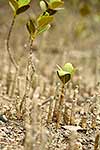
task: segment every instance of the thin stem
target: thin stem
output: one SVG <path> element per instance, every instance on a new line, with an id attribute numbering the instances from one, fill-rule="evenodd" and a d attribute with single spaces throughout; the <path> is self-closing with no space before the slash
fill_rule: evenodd
<path id="1" fill-rule="evenodd" d="M 50 99 L 51 98 L 49 106 L 49 110 L 47 120 L 47 124 L 49 125 L 52 121 L 52 114 L 53 102 L 53 97 L 51 95 Z"/>
<path id="2" fill-rule="evenodd" d="M 18 71 L 20 70 L 17 69 L 14 75 L 14 77 L 12 83 L 11 93 L 8 95 L 11 97 L 13 97 L 14 91 L 16 87 L 16 83 L 18 76 Z"/>
<path id="3" fill-rule="evenodd" d="M 25 97 L 23 102 L 22 103 L 25 101 L 25 127 L 26 131 L 25 136 L 24 149 L 27 150 L 27 149 L 32 150 L 34 146 L 33 147 L 34 143 L 32 139 L 33 133 L 35 132 L 33 126 L 34 126 L 34 122 L 36 121 L 37 124 L 37 116 L 33 118 L 35 118 L 35 120 L 31 117 L 30 113 L 31 115 L 32 111 L 35 112 L 34 110 L 36 109 L 37 111 L 37 103 L 36 105 L 30 97 L 29 94 L 31 86 L 32 77 L 35 71 L 35 68 L 32 58 L 33 53 L 32 50 L 33 39 L 30 39 L 29 48 L 29 54 L 27 68 L 26 80 L 26 84 Z M 33 104 L 31 108 L 31 110 L 30 109 L 28 106 L 30 105 Z"/>
<path id="4" fill-rule="evenodd" d="M 21 110 L 24 109 L 24 112 L 26 108 L 27 107 L 23 108 L 22 108 L 24 103 L 24 107 L 26 105 L 26 96 L 27 98 L 30 90 L 30 85 L 28 77 L 29 69 L 29 64 L 28 62 L 27 67 L 26 78 L 25 89 L 25 93 L 20 104 L 19 109 L 21 113 L 23 111 Z"/>
<path id="5" fill-rule="evenodd" d="M 55 104 L 53 114 L 53 119 L 56 123 L 57 119 L 57 116 L 59 104 L 59 85 L 57 85 L 55 99 L 54 97 L 55 101 Z"/>
<path id="6" fill-rule="evenodd" d="M 13 17 L 11 25 L 8 33 L 6 47 L 7 45 L 7 49 L 9 56 L 9 57 L 12 63 L 16 69 L 17 70 L 18 69 L 18 65 L 16 63 L 10 50 L 10 48 L 9 44 L 12 31 L 15 21 L 16 17 L 14 14 L 14 17 Z"/>
<path id="7" fill-rule="evenodd" d="M 32 54 L 33 52 L 32 51 L 33 39 L 30 38 L 29 49 L 29 55 L 27 65 L 26 79 L 25 92 L 24 96 L 20 104 L 20 113 L 22 110 L 23 104 L 26 103 L 26 96 L 27 98 L 30 90 L 30 87 L 32 75 L 35 71 L 35 67 L 33 62 L 32 59 Z M 32 69 L 32 73 L 30 73 L 30 65 Z M 24 109 L 25 109 L 25 108 L 24 107 Z"/>
<path id="8" fill-rule="evenodd" d="M 30 38 L 30 42 L 29 49 L 30 53 L 29 51 L 29 60 L 28 60 L 31 65 L 33 72 L 35 72 L 35 66 L 32 60 L 33 50 L 32 52 L 33 40 L 34 39 Z"/>
<path id="9" fill-rule="evenodd" d="M 64 86 L 65 88 L 64 83 L 62 86 L 60 98 L 58 111 L 57 122 L 56 126 L 58 129 L 61 121 L 62 113 L 62 112 L 64 101 Z"/>

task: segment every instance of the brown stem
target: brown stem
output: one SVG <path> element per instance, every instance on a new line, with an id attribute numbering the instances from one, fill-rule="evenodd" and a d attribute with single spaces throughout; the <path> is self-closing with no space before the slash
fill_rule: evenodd
<path id="1" fill-rule="evenodd" d="M 16 83 L 18 76 L 18 70 L 19 72 L 18 68 L 15 73 L 12 81 L 12 85 L 11 90 L 9 94 L 10 97 L 13 97 L 14 91 L 16 87 Z"/>
<path id="2" fill-rule="evenodd" d="M 62 86 L 60 98 L 58 110 L 57 121 L 56 127 L 59 128 L 59 125 L 61 120 L 62 112 L 64 101 L 64 83 Z"/>
<path id="3" fill-rule="evenodd" d="M 32 77 L 30 73 L 30 65 L 32 69 L 32 75 L 35 71 L 35 67 L 34 64 L 32 60 L 32 56 L 33 52 L 32 51 L 33 39 L 30 38 L 29 49 L 29 54 L 27 66 L 26 80 L 25 91 L 25 93 L 23 98 L 20 104 L 20 111 L 22 111 L 23 104 L 27 102 L 25 102 L 26 100 L 27 95 L 28 96 L 30 89 L 31 79 Z M 24 109 L 25 109 L 25 108 L 24 107 Z"/>
<path id="4" fill-rule="evenodd" d="M 32 60 L 33 51 L 32 50 L 33 43 L 33 39 L 30 39 L 29 52 L 30 50 L 29 54 L 30 52 L 29 56 L 29 60 L 28 61 L 30 62 L 33 72 L 35 72 L 35 66 Z"/>
<path id="5" fill-rule="evenodd" d="M 32 57 L 33 53 L 32 49 L 33 39 L 30 39 L 29 52 L 29 54 L 27 68 L 26 83 L 24 99 L 23 99 L 22 103 L 25 102 L 25 126 L 26 131 L 25 136 L 24 148 L 25 150 L 29 149 L 30 150 L 34 149 L 33 147 L 34 143 L 32 138 L 33 136 L 33 134 L 35 131 L 33 126 L 35 121 L 36 121 L 37 124 L 37 117 L 36 115 L 33 120 L 33 117 L 31 115 L 32 111 L 33 113 L 37 111 L 37 106 L 34 102 L 30 97 L 29 95 L 31 86 L 32 77 L 35 71 L 34 63 L 33 62 Z M 28 106 L 32 105 L 31 109 L 30 111 L 30 107 Z"/>
<path id="6" fill-rule="evenodd" d="M 13 17 L 11 25 L 8 33 L 6 46 L 9 56 L 10 59 L 12 63 L 16 69 L 17 71 L 18 67 L 17 63 L 16 63 L 14 58 L 10 50 L 10 48 L 9 44 L 12 31 L 15 21 L 16 17 L 14 14 L 14 17 Z"/>
<path id="7" fill-rule="evenodd" d="M 25 106 L 26 101 L 26 97 L 28 97 L 28 94 L 30 90 L 30 85 L 28 77 L 29 69 L 29 64 L 28 62 L 27 67 L 26 79 L 25 88 L 25 93 L 20 104 L 20 105 L 19 109 L 22 114 L 23 112 L 21 111 L 25 111 L 25 107 L 24 109 L 23 106 L 24 105 Z M 23 108 L 24 110 L 22 110 Z"/>
<path id="8" fill-rule="evenodd" d="M 55 100 L 55 104 L 53 114 L 53 119 L 52 117 L 53 121 L 57 122 L 57 116 L 59 104 L 59 85 L 57 85 L 56 92 L 56 94 L 54 98 Z"/>
<path id="9" fill-rule="evenodd" d="M 51 95 L 50 99 L 51 98 L 49 106 L 49 110 L 47 120 L 47 124 L 49 125 L 52 121 L 52 115 L 53 103 L 53 97 Z"/>

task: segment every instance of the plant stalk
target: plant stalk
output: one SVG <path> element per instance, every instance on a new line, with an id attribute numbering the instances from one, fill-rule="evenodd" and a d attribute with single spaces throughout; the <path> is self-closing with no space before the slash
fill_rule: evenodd
<path id="1" fill-rule="evenodd" d="M 57 121 L 56 128 L 59 128 L 60 123 L 62 115 L 62 111 L 64 102 L 64 86 L 65 88 L 64 83 L 62 86 L 60 98 L 58 110 Z"/>
<path id="2" fill-rule="evenodd" d="M 8 33 L 6 46 L 9 56 L 10 59 L 16 70 L 18 69 L 18 66 L 10 50 L 10 45 L 9 47 L 10 39 L 11 35 L 14 24 L 15 23 L 16 15 L 13 16 L 15 17 L 13 17 L 11 25 Z"/>

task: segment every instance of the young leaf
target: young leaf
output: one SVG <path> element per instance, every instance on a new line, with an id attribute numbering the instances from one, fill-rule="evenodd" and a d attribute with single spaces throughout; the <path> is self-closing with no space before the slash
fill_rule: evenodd
<path id="1" fill-rule="evenodd" d="M 24 6 L 29 5 L 29 2 L 30 4 L 31 0 L 17 0 L 18 2 L 19 8 Z"/>
<path id="2" fill-rule="evenodd" d="M 18 8 L 18 2 L 17 4 L 16 0 L 9 0 L 9 3 L 15 13 Z"/>
<path id="3" fill-rule="evenodd" d="M 63 67 L 62 69 L 67 72 L 68 72 L 72 75 L 74 72 L 74 68 L 71 63 L 66 63 Z"/>
<path id="4" fill-rule="evenodd" d="M 34 35 L 36 30 L 34 20 L 30 19 L 27 23 L 26 26 L 32 38 Z"/>
<path id="5" fill-rule="evenodd" d="M 57 1 L 52 1 L 50 4 L 51 8 L 54 9 L 62 6 L 64 3 L 63 1 L 55 0 Z"/>
<path id="6" fill-rule="evenodd" d="M 71 79 L 72 75 L 74 72 L 74 68 L 71 63 L 66 63 L 61 69 L 61 67 L 57 65 L 58 68 L 57 73 L 58 76 L 63 83 L 64 84 L 65 84 Z"/>
<path id="7" fill-rule="evenodd" d="M 60 77 L 65 75 L 70 73 L 63 70 L 59 70 L 57 71 Z"/>
<path id="8" fill-rule="evenodd" d="M 17 15 L 26 11 L 30 6 L 31 5 L 25 5 L 27 6 L 23 6 L 17 9 L 16 12 Z"/>
<path id="9" fill-rule="evenodd" d="M 57 11 L 59 8 L 58 7 L 62 5 L 63 5 L 64 2 L 60 0 L 58 0 L 47 2 L 46 0 L 43 0 L 40 2 L 40 6 L 43 11 L 44 11 L 44 15 L 46 11 L 47 13 L 48 11 L 49 15 L 54 15 Z"/>
<path id="10" fill-rule="evenodd" d="M 40 28 L 45 27 L 47 25 L 51 22 L 52 22 L 53 18 L 53 16 L 41 16 L 37 19 L 38 27 Z"/>
<path id="11" fill-rule="evenodd" d="M 40 6 L 42 10 L 42 11 L 46 11 L 47 7 L 46 3 L 42 0 L 41 2 L 40 0 Z"/>
<path id="12" fill-rule="evenodd" d="M 43 1 L 48 9 L 49 6 L 49 2 L 48 2 L 45 0 L 43 0 Z"/>
<path id="13" fill-rule="evenodd" d="M 62 70 L 63 71 L 57 71 L 57 74 L 59 78 L 63 83 L 64 84 L 65 84 L 70 80 L 71 76 L 71 74 L 67 72 Z"/>
<path id="14" fill-rule="evenodd" d="M 17 15 L 25 11 L 30 7 L 29 4 L 31 0 L 9 0 L 9 4 L 10 4 L 13 10 L 15 15 Z"/>
<path id="15" fill-rule="evenodd" d="M 38 29 L 37 34 L 38 35 L 46 31 L 50 28 L 50 24 L 49 24 L 45 26 L 43 26 L 43 27 Z"/>

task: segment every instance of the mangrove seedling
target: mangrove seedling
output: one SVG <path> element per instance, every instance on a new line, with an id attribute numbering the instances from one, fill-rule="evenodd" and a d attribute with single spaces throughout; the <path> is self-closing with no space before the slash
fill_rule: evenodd
<path id="1" fill-rule="evenodd" d="M 15 83 L 14 81 L 16 80 L 18 73 L 19 68 L 18 65 L 15 60 L 13 55 L 12 54 L 12 53 L 10 49 L 10 40 L 12 31 L 15 23 L 16 17 L 20 14 L 24 12 L 30 7 L 29 2 L 30 4 L 31 0 L 8 0 L 9 3 L 13 11 L 13 17 L 8 33 L 7 38 L 6 47 L 9 57 L 10 61 L 9 62 L 8 68 L 7 79 L 7 94 L 11 97 L 12 97 L 15 87 Z M 13 82 L 12 83 L 12 87 L 11 84 L 11 79 L 12 81 L 11 72 L 11 62 L 15 68 L 16 72 L 14 76 Z"/>
<path id="2" fill-rule="evenodd" d="M 41 0 L 43 1 L 40 1 L 40 6 L 42 10 L 42 13 L 35 19 L 37 20 L 29 19 L 29 20 L 26 25 L 29 32 L 30 36 L 32 39 L 33 41 L 36 37 L 37 36 L 50 28 L 50 23 L 51 23 L 53 19 L 53 16 L 57 11 L 58 10 L 62 8 L 58 8 L 64 4 L 65 3 L 61 0 L 50 0 L 49 2 L 45 0 Z"/>
<path id="3" fill-rule="evenodd" d="M 30 6 L 29 3 L 30 5 L 31 0 L 9 0 L 9 3 L 11 7 L 13 10 L 13 17 L 11 25 L 8 33 L 7 39 L 7 43 L 6 47 L 7 45 L 7 49 L 9 56 L 9 57 L 12 63 L 16 69 L 17 71 L 18 67 L 18 66 L 12 55 L 12 53 L 11 53 L 9 44 L 10 38 L 15 21 L 16 17 L 16 16 L 26 11 Z"/>
<path id="4" fill-rule="evenodd" d="M 46 31 L 50 28 L 50 23 L 53 21 L 54 17 L 52 16 L 54 13 L 51 15 L 52 14 L 48 11 L 49 7 L 48 9 L 49 6 L 52 11 L 58 8 L 64 3 L 62 0 L 50 0 L 50 2 L 48 2 L 44 0 L 43 0 L 41 1 L 40 2 L 40 6 L 42 10 L 42 12 L 36 19 L 30 18 L 29 19 L 26 24 L 27 29 L 29 33 L 30 39 L 30 49 L 29 47 L 30 52 L 29 57 L 29 61 L 33 69 L 33 73 L 35 71 L 35 67 L 33 62 L 32 61 L 32 44 L 35 38 L 41 34 L 42 33 Z"/>
<path id="5" fill-rule="evenodd" d="M 67 84 L 70 80 L 72 77 L 75 70 L 72 64 L 70 63 L 66 63 L 61 69 L 61 67 L 57 65 L 58 68 L 57 73 L 57 74 L 62 83 L 61 93 L 60 96 L 58 109 L 57 118 L 57 122 L 56 127 L 59 128 L 60 123 L 61 119 L 63 106 L 64 102 L 64 92 L 65 84 Z"/>
<path id="6" fill-rule="evenodd" d="M 52 13 L 48 11 L 48 10 L 50 6 L 50 10 L 55 11 L 56 7 L 57 9 L 62 4 L 64 3 L 60 0 L 50 0 L 50 2 L 48 2 L 44 0 L 40 1 L 40 6 L 42 10 L 42 13 L 34 20 L 33 18 L 29 18 L 29 19 L 26 24 L 28 32 L 29 32 L 30 38 L 30 59 L 29 57 L 31 64 L 32 62 L 31 63 L 32 51 L 32 44 L 35 38 L 42 33 L 46 31 L 50 28 L 50 24 L 53 20 L 53 16 L 51 16 L 55 14 L 54 13 L 50 14 Z M 34 69 L 34 63 L 33 65 L 33 71 Z"/>

